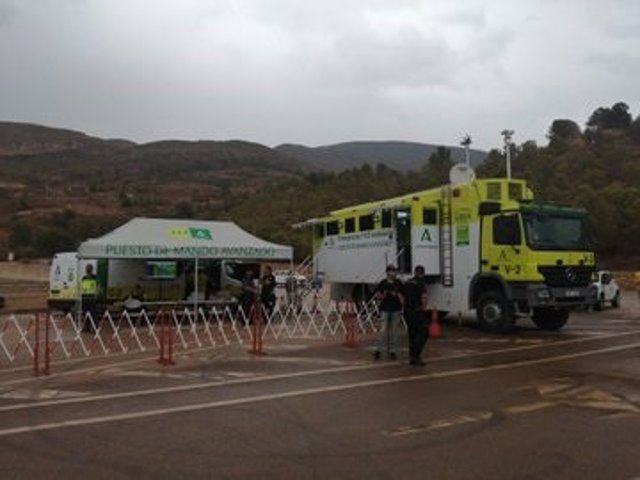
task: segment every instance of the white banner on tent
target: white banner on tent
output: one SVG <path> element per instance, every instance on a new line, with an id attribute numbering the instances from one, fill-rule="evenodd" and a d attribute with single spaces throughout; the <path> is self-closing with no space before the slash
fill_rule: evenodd
<path id="1" fill-rule="evenodd" d="M 135 218 L 111 232 L 99 238 L 87 240 L 80 245 L 78 252 L 79 258 L 97 259 L 101 258 L 122 259 L 229 259 L 272 260 L 293 260 L 293 250 L 291 246 L 281 245 L 266 241 L 248 233 L 234 223 L 196 220 L 180 220 L 141 218 Z"/>

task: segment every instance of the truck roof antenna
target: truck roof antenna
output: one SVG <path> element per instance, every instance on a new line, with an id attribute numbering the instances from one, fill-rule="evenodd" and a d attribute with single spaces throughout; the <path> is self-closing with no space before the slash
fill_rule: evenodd
<path id="1" fill-rule="evenodd" d="M 470 153 L 469 148 L 472 142 L 471 136 L 467 133 L 466 133 L 462 140 L 460 144 L 464 146 L 465 160 L 465 164 L 470 167 Z"/>
<path id="2" fill-rule="evenodd" d="M 506 158 L 506 162 L 507 178 L 511 180 L 511 151 L 512 137 L 515 132 L 513 130 L 505 129 L 500 133 L 504 138 L 504 142 Z"/>

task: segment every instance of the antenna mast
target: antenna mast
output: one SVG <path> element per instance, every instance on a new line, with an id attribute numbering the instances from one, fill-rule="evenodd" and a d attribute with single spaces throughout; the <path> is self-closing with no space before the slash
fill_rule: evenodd
<path id="1" fill-rule="evenodd" d="M 471 136 L 467 133 L 463 138 L 460 144 L 465 148 L 465 164 L 470 167 L 470 153 L 469 148 L 472 142 Z"/>
<path id="2" fill-rule="evenodd" d="M 513 130 L 505 129 L 501 133 L 504 139 L 505 152 L 506 156 L 506 162 L 507 178 L 511 180 L 511 149 L 512 137 L 515 132 Z"/>

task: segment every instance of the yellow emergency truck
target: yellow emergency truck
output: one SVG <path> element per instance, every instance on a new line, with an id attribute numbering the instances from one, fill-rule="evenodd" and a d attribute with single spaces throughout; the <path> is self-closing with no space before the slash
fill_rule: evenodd
<path id="1" fill-rule="evenodd" d="M 475 309 L 477 320 L 484 329 L 496 332 L 509 331 L 518 317 L 530 317 L 540 329 L 556 330 L 564 326 L 571 310 L 595 305 L 597 293 L 591 283 L 596 263 L 586 228 L 586 214 L 584 210 L 536 200 L 524 180 L 502 178 L 476 179 L 469 166 L 462 164 L 453 167 L 450 185 L 337 210 L 322 218 L 309 220 L 300 225 L 313 227 L 314 275 L 331 285 L 332 298 L 364 298 L 383 277 L 386 264 L 396 265 L 404 279 L 409 278 L 415 265 L 423 265 L 426 271 L 430 303 L 440 311 L 459 314 Z"/>

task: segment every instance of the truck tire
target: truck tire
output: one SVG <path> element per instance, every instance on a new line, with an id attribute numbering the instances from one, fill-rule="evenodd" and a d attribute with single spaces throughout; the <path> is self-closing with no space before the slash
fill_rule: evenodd
<path id="1" fill-rule="evenodd" d="M 481 294 L 477 302 L 476 313 L 479 324 L 482 329 L 489 332 L 500 333 L 506 333 L 513 329 L 515 318 L 512 307 L 504 294 L 498 291 L 490 291 Z"/>
<path id="2" fill-rule="evenodd" d="M 534 308 L 533 311 L 532 320 L 539 329 L 549 331 L 556 331 L 562 328 L 567 323 L 570 312 L 566 309 L 558 309 L 541 307 L 539 308 Z"/>
<path id="3" fill-rule="evenodd" d="M 613 308 L 619 308 L 620 306 L 620 294 L 618 290 L 613 298 L 611 303 Z"/>

